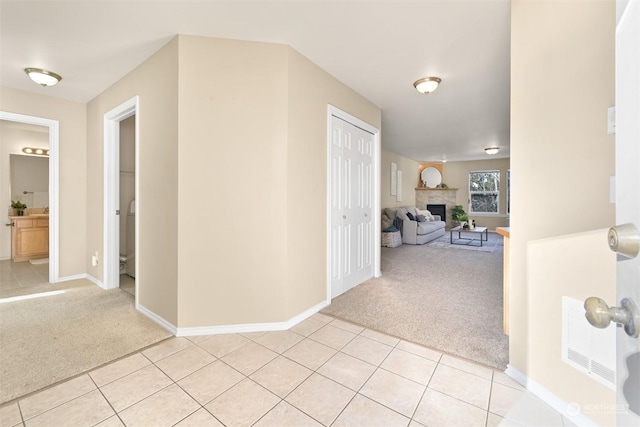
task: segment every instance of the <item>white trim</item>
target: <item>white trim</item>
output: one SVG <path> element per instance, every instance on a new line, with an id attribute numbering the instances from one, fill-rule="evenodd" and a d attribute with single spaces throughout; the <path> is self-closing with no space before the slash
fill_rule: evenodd
<path id="1" fill-rule="evenodd" d="M 278 331 L 287 330 L 320 311 L 324 307 L 328 306 L 330 302 L 324 301 L 320 303 L 284 322 L 227 325 L 203 327 L 178 328 L 175 336 L 188 336 L 211 335 L 238 333 L 258 332 L 267 331 Z"/>
<path id="2" fill-rule="evenodd" d="M 136 304 L 137 310 L 168 331 L 175 336 L 179 336 L 177 334 L 178 330 L 175 325 L 172 324 L 160 316 L 156 315 L 156 314 L 140 304 Z"/>
<path id="3" fill-rule="evenodd" d="M 107 289 L 103 282 L 102 282 L 93 276 L 89 274 L 87 274 L 83 276 L 85 278 L 101 288 L 106 290 Z"/>
<path id="4" fill-rule="evenodd" d="M 374 277 L 381 277 L 380 257 L 381 251 L 381 223 L 380 200 L 380 186 L 381 176 L 380 164 L 381 149 L 380 130 L 356 117 L 328 103 L 327 114 L 327 149 L 326 158 L 327 166 L 326 175 L 326 186 L 327 190 L 326 197 L 326 270 L 327 291 L 326 298 L 327 305 L 331 303 L 331 258 L 331 189 L 332 185 L 331 178 L 331 159 L 332 115 L 360 128 L 372 134 L 374 138 L 374 150 L 372 164 L 373 184 L 373 196 L 372 200 L 373 210 L 373 236 L 372 241 L 374 254 L 373 267 L 373 273 Z"/>
<path id="5" fill-rule="evenodd" d="M 529 378 L 523 373 L 511 365 L 508 365 L 505 374 L 510 377 L 523 386 L 531 393 L 536 396 L 576 425 L 581 426 L 596 427 L 599 425 L 584 414 L 580 412 L 576 413 L 577 408 L 579 411 L 579 405 L 575 402 L 568 403 L 561 399 L 549 390 L 537 382 Z"/>
<path id="6" fill-rule="evenodd" d="M 4 120 L 48 127 L 49 141 L 49 261 L 49 283 L 57 283 L 59 280 L 59 121 L 50 119 L 8 112 L 0 111 L 0 120 Z"/>
<path id="7" fill-rule="evenodd" d="M 135 96 L 129 100 L 107 112 L 104 117 L 104 219 L 103 234 L 104 238 L 103 249 L 103 284 L 105 289 L 111 289 L 119 287 L 119 230 L 116 212 L 119 208 L 119 126 L 121 121 L 130 117 L 139 111 L 139 97 Z M 136 222 L 139 217 L 137 190 L 138 190 L 138 173 L 136 173 Z M 136 153 L 138 142 L 138 118 L 136 117 L 135 135 Z M 136 263 L 138 263 L 137 249 L 138 245 L 138 238 L 136 234 Z M 139 286 L 139 271 L 136 267 L 136 281 Z M 138 305 L 138 290 L 136 285 L 136 308 Z M 138 227 L 135 232 L 138 234 Z M 135 163 L 138 164 L 138 158 Z"/>

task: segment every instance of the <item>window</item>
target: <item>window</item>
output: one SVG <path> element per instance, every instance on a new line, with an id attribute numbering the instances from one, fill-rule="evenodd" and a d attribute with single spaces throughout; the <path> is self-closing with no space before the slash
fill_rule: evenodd
<path id="1" fill-rule="evenodd" d="M 500 171 L 494 170 L 491 171 L 471 171 L 469 174 L 469 183 L 470 205 L 469 211 L 472 213 L 499 213 Z"/>

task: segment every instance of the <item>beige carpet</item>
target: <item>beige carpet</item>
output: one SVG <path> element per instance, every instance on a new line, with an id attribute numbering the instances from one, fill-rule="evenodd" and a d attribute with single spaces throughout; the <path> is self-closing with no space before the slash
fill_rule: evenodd
<path id="1" fill-rule="evenodd" d="M 171 334 L 135 310 L 133 297 L 120 289 L 105 291 L 85 279 L 68 283 L 63 294 L 0 304 L 0 404 L 87 371 L 169 337 Z M 61 289 L 61 285 L 51 286 L 56 290 Z"/>
<path id="2" fill-rule="evenodd" d="M 508 361 L 508 337 L 502 333 L 502 251 L 490 252 L 470 249 L 464 246 L 432 247 L 428 245 L 403 245 L 397 248 L 382 248 L 381 265 L 382 277 L 369 280 L 336 298 L 322 312 L 389 334 L 436 349 L 482 363 L 500 369 L 505 369 Z M 498 235 L 490 235 L 490 240 L 502 238 Z"/>

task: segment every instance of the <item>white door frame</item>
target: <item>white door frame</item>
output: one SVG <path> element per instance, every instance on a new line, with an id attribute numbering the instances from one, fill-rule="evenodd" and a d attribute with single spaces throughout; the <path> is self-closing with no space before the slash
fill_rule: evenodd
<path id="1" fill-rule="evenodd" d="M 380 166 L 381 147 L 380 140 L 380 130 L 350 114 L 336 107 L 329 104 L 327 115 L 327 167 L 326 176 L 327 180 L 326 219 L 326 268 L 327 294 L 326 301 L 328 305 L 331 301 L 331 273 L 332 269 L 331 220 L 331 210 L 332 190 L 331 179 L 332 175 L 331 171 L 332 123 L 331 116 L 339 118 L 372 134 L 374 138 L 372 167 L 373 181 L 372 180 L 373 189 L 372 193 L 373 219 L 372 235 L 371 241 L 374 247 L 372 253 L 374 254 L 373 265 L 374 277 L 381 277 L 380 265 L 381 223 L 380 200 L 380 175 L 381 171 Z"/>
<path id="2" fill-rule="evenodd" d="M 50 119 L 7 112 L 0 110 L 0 120 L 10 121 L 48 127 L 49 133 L 49 242 L 49 283 L 55 283 L 59 282 L 59 121 Z"/>
<path id="3" fill-rule="evenodd" d="M 138 153 L 139 141 L 138 129 L 139 117 L 139 97 L 136 96 L 111 110 L 104 115 L 104 237 L 103 260 L 104 265 L 102 287 L 106 289 L 119 288 L 119 216 L 117 212 L 119 208 L 119 185 L 120 163 L 119 159 L 120 143 L 120 122 L 135 115 L 135 157 L 136 171 L 139 172 L 139 157 Z M 136 173 L 135 182 L 136 242 L 135 255 L 135 262 L 138 263 L 138 232 L 139 181 L 139 173 Z M 136 281 L 139 286 L 139 270 L 136 264 Z M 135 289 L 136 307 L 138 303 L 138 285 Z"/>

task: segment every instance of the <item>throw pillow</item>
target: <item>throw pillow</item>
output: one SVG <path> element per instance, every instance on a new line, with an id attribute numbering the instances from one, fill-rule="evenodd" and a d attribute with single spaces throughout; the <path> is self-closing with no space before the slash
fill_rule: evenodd
<path id="1" fill-rule="evenodd" d="M 393 224 L 393 220 L 386 215 L 382 215 L 381 224 L 383 230 L 385 230 L 392 226 Z"/>
<path id="2" fill-rule="evenodd" d="M 429 210 L 422 210 L 416 209 L 416 212 L 425 216 L 427 221 L 434 221 L 435 218 L 433 216 Z"/>
<path id="3" fill-rule="evenodd" d="M 427 220 L 426 216 L 424 215 L 416 215 L 416 218 L 418 222 L 426 222 Z"/>
<path id="4" fill-rule="evenodd" d="M 400 230 L 393 225 L 391 225 L 391 226 L 387 228 L 382 230 L 384 232 L 396 232 Z"/>
<path id="5" fill-rule="evenodd" d="M 416 221 L 416 217 L 410 212 L 406 212 L 408 213 L 406 214 L 408 218 L 412 221 Z"/>

